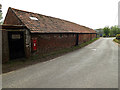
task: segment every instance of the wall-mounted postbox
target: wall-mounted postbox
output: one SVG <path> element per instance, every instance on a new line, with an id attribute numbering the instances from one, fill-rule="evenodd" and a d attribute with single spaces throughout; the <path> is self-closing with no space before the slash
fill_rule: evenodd
<path id="1" fill-rule="evenodd" d="M 36 51 L 37 49 L 37 39 L 32 39 L 33 43 L 32 47 L 33 45 L 33 51 Z"/>

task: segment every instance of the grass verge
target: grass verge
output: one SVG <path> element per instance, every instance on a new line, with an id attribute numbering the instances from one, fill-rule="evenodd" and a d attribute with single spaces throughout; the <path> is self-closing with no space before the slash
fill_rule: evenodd
<path id="1" fill-rule="evenodd" d="M 112 40 L 116 42 L 116 43 L 120 44 L 120 40 L 116 39 L 114 39 Z"/>
<path id="2" fill-rule="evenodd" d="M 81 44 L 80 45 L 69 48 L 59 50 L 49 53 L 41 55 L 37 55 L 33 56 L 32 57 L 28 59 L 24 58 L 13 60 L 11 60 L 6 63 L 2 64 L 2 72 L 4 73 L 19 69 L 27 66 L 35 64 L 41 62 L 48 61 L 49 60 L 57 57 L 65 54 L 76 50 L 81 48 L 99 39 L 100 38 L 96 38 L 94 39 L 89 41 Z"/>

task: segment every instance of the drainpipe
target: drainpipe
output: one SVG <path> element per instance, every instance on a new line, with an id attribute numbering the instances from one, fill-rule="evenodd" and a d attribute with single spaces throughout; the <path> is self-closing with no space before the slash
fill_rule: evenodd
<path id="1" fill-rule="evenodd" d="M 76 37 L 76 47 L 78 45 L 78 41 L 79 35 L 77 32 Z"/>

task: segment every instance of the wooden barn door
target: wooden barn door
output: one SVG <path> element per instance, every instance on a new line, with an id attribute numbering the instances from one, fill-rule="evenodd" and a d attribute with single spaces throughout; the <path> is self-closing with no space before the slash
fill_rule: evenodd
<path id="1" fill-rule="evenodd" d="M 24 47 L 24 33 L 19 31 L 18 32 L 8 31 L 8 35 L 9 47 L 9 51 L 10 59 L 14 59 L 24 57 L 25 56 Z"/>

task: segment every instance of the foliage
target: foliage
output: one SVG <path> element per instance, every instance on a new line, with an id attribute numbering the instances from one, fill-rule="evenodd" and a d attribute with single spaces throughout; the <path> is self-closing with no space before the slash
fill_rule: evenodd
<path id="1" fill-rule="evenodd" d="M 116 39 L 114 39 L 112 40 L 116 42 L 116 43 L 120 44 L 120 40 Z"/>
<path id="2" fill-rule="evenodd" d="M 2 13 L 2 5 L 0 3 L 0 25 L 3 23 L 2 18 L 3 20 Z"/>
<path id="3" fill-rule="evenodd" d="M 120 40 L 120 34 L 117 34 L 116 36 L 117 37 L 115 38 Z"/>
<path id="4" fill-rule="evenodd" d="M 111 27 L 106 27 L 98 29 L 95 30 L 97 30 L 97 34 L 99 34 L 99 35 L 104 37 L 109 36 L 110 37 L 114 37 L 118 34 L 120 34 L 120 28 L 116 25 Z"/>
<path id="5" fill-rule="evenodd" d="M 112 36 L 116 36 L 119 32 L 120 34 L 120 28 L 119 30 L 118 26 L 114 25 L 116 26 L 112 26 L 110 31 L 110 35 Z"/>
<path id="6" fill-rule="evenodd" d="M 109 27 L 104 27 L 103 30 L 105 35 L 108 36 L 109 36 L 110 31 Z"/>

